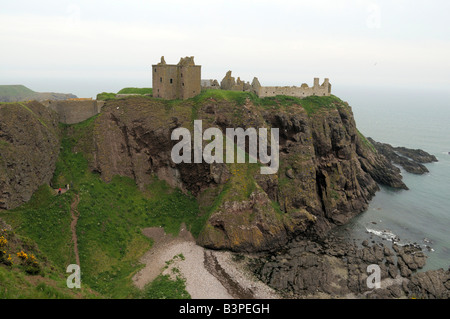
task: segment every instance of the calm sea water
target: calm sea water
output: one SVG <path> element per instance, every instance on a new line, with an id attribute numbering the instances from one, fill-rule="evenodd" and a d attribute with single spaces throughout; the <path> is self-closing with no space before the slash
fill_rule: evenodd
<path id="1" fill-rule="evenodd" d="M 424 175 L 413 175 L 402 170 L 403 180 L 410 189 L 406 191 L 382 187 L 371 202 L 367 211 L 352 219 L 349 224 L 341 227 L 336 231 L 353 239 L 389 240 L 393 236 L 399 236 L 401 244 L 416 243 L 423 246 L 428 257 L 424 270 L 442 268 L 447 269 L 450 265 L 450 154 L 450 92 L 430 92 L 407 90 L 396 91 L 391 89 L 375 90 L 361 88 L 349 90 L 333 88 L 335 95 L 348 102 L 352 107 L 357 126 L 363 134 L 380 142 L 388 143 L 394 146 L 402 146 L 422 149 L 437 157 L 438 163 L 425 164 L 430 172 Z"/>

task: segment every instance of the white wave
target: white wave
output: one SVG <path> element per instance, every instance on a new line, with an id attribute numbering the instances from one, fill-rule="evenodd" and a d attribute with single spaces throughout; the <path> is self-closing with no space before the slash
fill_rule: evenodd
<path id="1" fill-rule="evenodd" d="M 388 230 L 381 230 L 371 229 L 366 227 L 366 231 L 369 233 L 371 233 L 379 237 L 384 238 L 393 242 L 397 242 L 400 240 L 399 237 L 392 232 Z"/>

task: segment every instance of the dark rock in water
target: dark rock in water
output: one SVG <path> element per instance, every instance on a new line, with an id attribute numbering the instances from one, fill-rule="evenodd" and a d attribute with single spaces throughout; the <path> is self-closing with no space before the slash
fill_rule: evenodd
<path id="1" fill-rule="evenodd" d="M 429 172 L 428 169 L 421 163 L 429 163 L 437 161 L 436 157 L 422 150 L 418 149 L 410 149 L 403 147 L 394 147 L 389 144 L 377 142 L 369 137 L 368 139 L 372 144 L 378 152 L 385 156 L 388 160 L 395 164 L 402 166 L 407 172 L 415 174 L 423 174 Z"/>
<path id="2" fill-rule="evenodd" d="M 450 290 L 450 272 L 441 270 L 416 273 L 421 268 L 425 265 L 426 257 L 419 246 L 411 245 L 401 246 L 397 244 L 392 244 L 393 252 L 388 246 L 381 244 L 370 245 L 367 240 L 363 241 L 362 247 L 353 242 L 347 242 L 343 239 L 327 238 L 319 242 L 315 242 L 307 239 L 291 241 L 286 247 L 283 253 L 265 257 L 259 260 L 259 266 L 253 268 L 257 276 L 264 282 L 290 298 L 315 298 L 319 297 L 340 298 L 352 295 L 357 298 L 402 298 L 409 297 L 432 298 L 448 298 Z M 381 280 L 392 278 L 396 281 L 385 282 L 382 289 L 370 289 L 367 285 L 368 274 L 367 267 L 372 264 L 379 265 L 381 272 Z"/>
<path id="3" fill-rule="evenodd" d="M 396 151 L 402 155 L 411 159 L 416 162 L 421 163 L 427 163 L 436 162 L 438 161 L 436 157 L 420 149 L 411 149 L 403 147 L 394 147 L 395 152 Z"/>

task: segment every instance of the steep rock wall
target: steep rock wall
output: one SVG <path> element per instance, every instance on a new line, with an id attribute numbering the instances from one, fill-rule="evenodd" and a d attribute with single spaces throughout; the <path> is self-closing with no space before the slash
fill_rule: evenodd
<path id="1" fill-rule="evenodd" d="M 277 248 L 285 244 L 289 237 L 297 234 L 320 235 L 336 225 L 345 223 L 352 217 L 366 209 L 370 200 L 378 189 L 377 182 L 394 187 L 405 188 L 399 170 L 373 149 L 357 130 L 351 109 L 346 103 L 334 97 L 319 98 L 323 105 L 311 112 L 301 105 L 262 107 L 248 101 L 243 105 L 223 100 L 217 101 L 211 98 L 200 102 L 186 101 L 171 104 L 167 102 L 136 97 L 124 100 L 108 101 L 96 122 L 94 135 L 95 153 L 91 165 L 107 182 L 116 174 L 130 176 L 142 188 L 156 175 L 170 184 L 196 196 L 202 209 L 208 220 L 198 239 L 199 243 L 207 247 L 229 249 L 237 251 L 257 251 Z M 280 166 L 277 174 L 261 175 L 258 169 L 230 164 L 174 164 L 169 153 L 176 142 L 170 139 L 171 131 L 177 127 L 186 127 L 192 132 L 193 119 L 203 119 L 203 130 L 212 126 L 221 128 L 276 127 L 280 128 Z"/>
<path id="2" fill-rule="evenodd" d="M 22 103 L 0 104 L 0 209 L 9 209 L 14 208 L 28 201 L 36 189 L 43 184 L 49 183 L 52 178 L 59 152 L 59 142 L 58 115 L 41 104 L 35 101 L 34 102 Z"/>

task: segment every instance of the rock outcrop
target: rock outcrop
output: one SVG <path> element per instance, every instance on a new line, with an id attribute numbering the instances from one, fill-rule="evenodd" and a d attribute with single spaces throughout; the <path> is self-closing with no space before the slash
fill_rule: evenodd
<path id="1" fill-rule="evenodd" d="M 0 104 L 0 209 L 9 209 L 14 208 L 28 201 L 39 186 L 50 182 L 54 171 L 59 152 L 60 142 L 59 138 L 58 115 L 41 104 L 35 101 L 27 103 Z"/>
<path id="2" fill-rule="evenodd" d="M 409 173 L 418 174 L 423 174 L 429 172 L 427 168 L 422 164 L 427 163 L 437 162 L 437 158 L 433 155 L 419 149 L 411 149 L 403 147 L 394 147 L 389 144 L 377 142 L 369 137 L 368 139 L 375 148 L 380 153 L 393 163 L 399 165 Z"/>
<path id="3" fill-rule="evenodd" d="M 348 104 L 335 97 L 312 97 L 289 103 L 262 106 L 250 101 L 234 101 L 209 99 L 180 101 L 174 104 L 167 101 L 142 97 L 130 97 L 107 102 L 96 119 L 87 156 L 91 170 L 99 173 L 104 181 L 110 181 L 114 175 L 129 176 L 142 189 L 156 177 L 195 196 L 207 223 L 196 240 L 204 247 L 252 252 L 281 248 L 289 239 L 299 234 L 321 236 L 336 225 L 341 225 L 357 214 L 365 210 L 381 184 L 406 189 L 398 169 L 357 131 L 351 108 Z M 35 189 L 51 179 L 59 149 L 56 114 L 36 102 L 27 104 L 2 105 L 1 137 L 1 208 L 12 208 L 28 200 Z M 203 130 L 215 126 L 225 133 L 225 128 L 278 128 L 280 133 L 279 150 L 279 168 L 276 174 L 264 175 L 260 173 L 260 164 L 218 163 L 173 163 L 171 156 L 172 147 L 179 142 L 171 139 L 171 133 L 175 128 L 182 127 L 189 129 L 193 136 L 193 119 L 202 119 Z M 203 147 L 209 142 L 203 140 Z"/>
<path id="4" fill-rule="evenodd" d="M 257 277 L 287 297 L 302 298 L 370 298 L 374 299 L 409 298 L 449 299 L 450 287 L 450 271 L 441 269 L 422 272 L 418 272 L 425 264 L 426 257 L 419 247 L 413 245 L 403 246 L 376 243 L 370 246 L 366 241 L 362 246 L 347 242 L 339 238 L 330 236 L 322 241 L 312 241 L 307 239 L 297 238 L 289 243 L 283 250 L 261 257 L 254 258 L 250 264 Z M 378 265 L 380 269 L 380 288 L 368 287 L 367 280 L 369 275 L 368 266 L 373 264 Z"/>
<path id="5" fill-rule="evenodd" d="M 300 233 L 323 234 L 334 226 L 345 223 L 352 217 L 366 209 L 370 200 L 378 189 L 377 182 L 394 187 L 407 188 L 401 180 L 400 171 L 381 155 L 357 132 L 351 109 L 346 103 L 334 97 L 323 97 L 323 106 L 313 104 L 314 110 L 297 104 L 264 108 L 249 101 L 242 105 L 232 101 L 208 99 L 194 106 L 192 101 L 184 101 L 172 107 L 163 101 L 135 97 L 122 100 L 108 101 L 96 121 L 94 136 L 95 150 L 91 168 L 99 173 L 106 182 L 116 174 L 130 176 L 142 188 L 156 175 L 170 184 L 192 194 L 198 198 L 202 213 L 210 216 L 198 239 L 199 244 L 207 247 L 229 249 L 237 251 L 258 251 L 280 248 L 293 236 Z M 243 127 L 277 127 L 280 132 L 280 165 L 277 175 L 260 175 L 257 164 L 175 164 L 171 159 L 171 149 L 177 142 L 170 139 L 172 130 L 182 126 L 193 132 L 194 108 L 195 118 L 203 120 L 203 130 L 213 126 L 221 129 Z"/>

